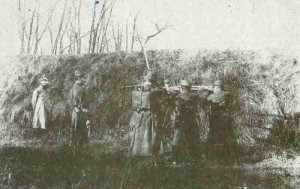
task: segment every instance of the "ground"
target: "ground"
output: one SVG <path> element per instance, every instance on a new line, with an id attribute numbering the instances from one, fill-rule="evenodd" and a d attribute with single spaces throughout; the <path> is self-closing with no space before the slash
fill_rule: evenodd
<path id="1" fill-rule="evenodd" d="M 94 141 L 84 148 L 80 153 L 74 154 L 71 148 L 66 144 L 54 148 L 50 148 L 42 144 L 38 147 L 34 148 L 30 147 L 17 147 L 9 146 L 3 147 L 1 151 L 0 166 L 3 170 L 2 171 L 0 183 L 2 187 L 9 186 L 25 188 L 44 188 L 48 187 L 53 188 L 210 188 L 235 188 L 244 186 L 250 188 L 290 188 L 290 183 L 287 182 L 288 177 L 273 171 L 265 171 L 263 175 L 258 173 L 259 165 L 263 165 L 264 169 L 266 168 L 264 161 L 260 164 L 251 163 L 247 164 L 247 160 L 243 159 L 231 160 L 214 159 L 203 155 L 197 164 L 191 163 L 188 156 L 179 166 L 174 166 L 170 160 L 170 153 L 168 152 L 162 157 L 165 160 L 155 166 L 155 157 L 132 157 L 128 156 L 127 150 L 121 146 L 115 146 L 107 142 L 111 139 L 107 139 L 100 142 Z M 299 161 L 300 157 L 296 157 L 295 161 Z M 298 169 L 295 173 L 299 173 Z"/>

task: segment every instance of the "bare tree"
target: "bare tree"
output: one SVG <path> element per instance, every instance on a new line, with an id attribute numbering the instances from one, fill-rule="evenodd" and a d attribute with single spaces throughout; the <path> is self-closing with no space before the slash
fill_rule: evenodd
<path id="1" fill-rule="evenodd" d="M 131 48 L 131 52 L 133 52 L 134 45 L 135 39 L 135 34 L 136 26 L 136 22 L 138 15 L 137 13 L 135 17 L 134 16 L 133 25 L 132 39 Z"/>
<path id="2" fill-rule="evenodd" d="M 78 35 L 76 35 L 80 38 L 78 38 L 77 49 L 77 54 L 80 54 L 81 52 L 81 40 L 80 35 L 81 37 L 81 25 L 80 20 L 81 4 L 81 0 L 79 0 L 79 3 L 77 15 L 78 25 L 77 24 L 78 30 Z"/>
<path id="3" fill-rule="evenodd" d="M 41 40 L 47 29 L 48 28 L 49 28 L 50 21 L 52 20 L 52 16 L 54 11 L 57 4 L 55 4 L 55 5 L 50 11 L 48 18 L 44 27 L 41 33 L 39 35 L 39 19 L 40 15 L 38 12 L 37 17 L 36 35 L 35 46 L 34 50 L 34 54 L 37 54 L 38 48 L 38 46 Z"/>
<path id="4" fill-rule="evenodd" d="M 105 0 L 102 5 L 100 15 L 99 13 L 98 20 L 96 26 L 95 25 L 94 20 L 96 19 L 93 19 L 91 30 L 92 31 L 90 37 L 89 46 L 89 52 L 95 53 L 96 52 L 100 52 L 101 50 L 100 44 L 99 44 L 100 42 L 102 46 L 104 34 L 105 36 L 106 34 L 107 28 L 110 21 L 111 13 L 113 9 L 114 1 L 114 0 L 107 6 L 107 4 L 108 0 Z M 110 10 L 109 17 L 108 15 L 108 20 L 104 19 L 106 18 L 105 16 L 108 10 Z M 100 41 L 101 35 L 102 37 L 101 43 Z M 106 22 L 107 20 L 107 24 Z"/>
<path id="5" fill-rule="evenodd" d="M 27 53 L 30 53 L 31 51 L 32 38 L 33 32 L 33 28 L 34 20 L 36 13 L 36 11 L 38 0 L 36 0 L 35 3 L 34 11 L 33 12 L 31 16 L 29 30 L 27 45 Z"/>
<path id="6" fill-rule="evenodd" d="M 94 30 L 95 21 L 96 13 L 96 7 L 98 3 L 98 2 L 96 3 L 95 1 L 94 6 L 93 13 L 93 17 L 90 31 L 89 46 L 89 52 L 91 52 L 92 48 L 92 42 Z"/>
<path id="7" fill-rule="evenodd" d="M 72 0 L 73 10 L 74 16 L 74 20 L 70 21 L 69 20 L 71 29 L 70 27 L 71 32 L 72 33 L 68 34 L 72 36 L 69 36 L 77 42 L 74 44 L 72 44 L 74 52 L 76 51 L 78 55 L 79 54 L 81 53 L 81 46 L 82 42 L 80 37 L 81 35 L 81 19 L 80 15 L 81 13 L 82 1 L 80 0 L 78 1 L 78 5 L 75 0 Z"/>
<path id="8" fill-rule="evenodd" d="M 163 27 L 159 27 L 158 24 L 155 24 L 156 28 L 157 31 L 154 34 L 150 35 L 147 36 L 144 41 L 142 41 L 142 37 L 138 34 L 137 33 L 137 38 L 140 44 L 145 57 L 147 68 L 150 69 L 146 50 L 146 45 L 148 41 L 152 38 L 153 38 L 159 34 L 163 31 L 170 27 L 168 23 L 166 23 Z"/>
<path id="9" fill-rule="evenodd" d="M 110 22 L 111 17 L 113 8 L 114 6 L 115 0 L 113 0 L 110 7 L 110 11 L 108 17 L 104 26 L 103 31 L 102 38 L 100 44 L 100 51 L 98 52 L 103 52 L 103 51 L 106 46 L 108 51 L 108 46 L 107 48 L 108 43 L 107 36 L 106 36 L 108 28 L 108 26 Z"/>
<path id="10" fill-rule="evenodd" d="M 128 20 L 126 20 L 126 52 L 128 52 Z"/>
<path id="11" fill-rule="evenodd" d="M 97 24 L 94 32 L 93 33 L 92 44 L 92 48 L 91 52 L 94 53 L 96 49 L 95 50 L 97 43 L 98 35 L 100 35 L 102 26 L 103 25 L 101 21 L 102 21 L 103 17 L 104 16 L 107 9 L 105 9 L 107 1 L 108 0 L 105 0 L 103 3 L 102 7 L 101 12 L 99 15 Z"/>
<path id="12" fill-rule="evenodd" d="M 115 51 L 120 51 L 122 46 L 122 39 L 123 35 L 123 31 L 124 30 L 120 31 L 120 26 L 118 21 L 117 30 L 118 31 L 115 31 L 113 22 L 111 25 L 112 29 L 112 33 L 114 41 L 115 47 Z"/>
<path id="13" fill-rule="evenodd" d="M 23 0 L 23 4 L 21 5 L 21 0 L 19 0 L 19 18 L 18 18 L 20 26 L 19 33 L 20 41 L 21 43 L 20 54 L 23 54 L 25 51 L 25 39 L 26 25 L 25 4 L 25 0 Z M 21 7 L 23 5 L 23 10 Z"/>
<path id="14" fill-rule="evenodd" d="M 65 26 L 63 30 L 62 34 L 60 38 L 59 53 L 60 55 L 62 53 L 63 45 L 63 40 L 65 35 L 70 21 L 70 17 L 71 9 L 69 9 L 68 14 L 68 18 L 65 24 Z"/>
<path id="15" fill-rule="evenodd" d="M 67 0 L 65 0 L 64 5 L 64 7 L 63 12 L 61 17 L 59 26 L 56 37 L 54 43 L 54 47 L 52 53 L 53 54 L 57 54 L 57 50 L 59 41 L 61 36 L 61 32 L 63 27 L 63 23 L 65 18 L 66 9 L 67 5 Z"/>

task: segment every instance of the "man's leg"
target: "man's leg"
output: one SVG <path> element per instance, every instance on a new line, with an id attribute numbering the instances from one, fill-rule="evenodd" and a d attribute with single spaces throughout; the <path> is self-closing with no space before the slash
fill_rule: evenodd
<path id="1" fill-rule="evenodd" d="M 190 154 L 194 162 L 199 160 L 200 148 L 200 141 L 199 143 L 200 134 L 197 125 L 189 125 L 191 126 L 185 129 L 185 135 L 184 133 L 186 144 L 187 142 L 187 147 Z"/>

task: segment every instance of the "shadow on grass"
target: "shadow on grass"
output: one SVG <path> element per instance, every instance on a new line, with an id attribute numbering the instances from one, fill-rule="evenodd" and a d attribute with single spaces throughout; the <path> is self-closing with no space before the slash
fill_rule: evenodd
<path id="1" fill-rule="evenodd" d="M 158 166 L 154 166 L 155 159 L 152 157 L 128 157 L 125 150 L 115 151 L 108 150 L 102 145 L 91 145 L 80 151 L 82 152 L 75 155 L 67 145 L 55 150 L 48 151 L 44 149 L 20 148 L 7 148 L 2 152 L 1 161 L 1 169 L 7 166 L 12 174 L 11 186 L 16 187 L 51 188 L 121 188 L 139 188 L 232 188 L 245 185 L 249 188 L 276 188 L 280 187 L 287 188 L 283 181 L 275 175 L 268 175 L 262 179 L 254 174 L 249 175 L 245 173 L 238 167 L 215 162 L 207 159 L 195 164 L 184 163 L 180 166 L 174 167 L 168 161 L 170 154 L 166 154 L 163 163 Z M 8 160 L 9 156 L 13 159 Z"/>

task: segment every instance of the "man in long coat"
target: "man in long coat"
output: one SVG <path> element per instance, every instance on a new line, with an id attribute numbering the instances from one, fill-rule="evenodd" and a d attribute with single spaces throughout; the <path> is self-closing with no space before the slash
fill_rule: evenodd
<path id="1" fill-rule="evenodd" d="M 51 107 L 51 103 L 49 97 L 48 88 L 50 83 L 49 83 L 48 79 L 44 76 L 43 75 L 40 79 L 40 86 L 34 90 L 32 97 L 32 106 L 34 110 L 33 124 L 33 128 L 37 129 L 38 128 L 42 129 L 43 130 L 47 129 L 47 122 L 48 112 L 50 111 Z"/>
<path id="2" fill-rule="evenodd" d="M 231 94 L 224 90 L 224 86 L 222 80 L 217 80 L 214 84 L 214 93 L 210 95 L 207 99 L 209 102 L 211 110 L 209 121 L 209 134 L 208 132 L 206 151 L 212 155 L 216 155 L 220 157 L 225 156 L 229 157 L 230 154 L 235 150 L 236 142 L 233 127 L 233 119 L 232 114 L 233 116 L 232 99 Z"/>
<path id="3" fill-rule="evenodd" d="M 150 81 L 152 76 L 152 72 L 148 72 L 146 76 L 144 77 L 144 81 L 143 86 L 141 90 L 134 90 L 132 93 L 132 102 L 133 114 L 130 121 L 129 126 L 131 131 L 130 136 L 130 152 L 132 156 L 147 156 L 152 155 L 153 137 L 154 132 L 152 115 L 150 111 L 150 97 L 151 83 Z"/>

